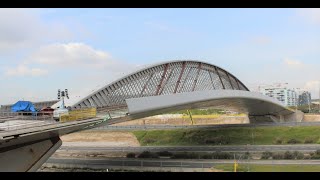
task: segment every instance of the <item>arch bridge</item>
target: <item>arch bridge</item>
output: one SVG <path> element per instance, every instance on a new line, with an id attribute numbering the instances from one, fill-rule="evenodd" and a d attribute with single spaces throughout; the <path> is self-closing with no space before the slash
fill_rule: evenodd
<path id="1" fill-rule="evenodd" d="M 256 123 L 269 121 L 273 122 L 296 121 L 301 121 L 303 117 L 302 112 L 296 112 L 283 106 L 280 102 L 275 99 L 258 93 L 250 92 L 248 88 L 235 76 L 229 72 L 217 66 L 205 62 L 189 60 L 184 60 L 180 61 L 173 61 L 156 64 L 141 69 L 102 87 L 69 105 L 73 108 L 78 109 L 92 107 L 96 107 L 99 114 L 112 113 L 113 119 L 106 121 L 103 116 L 92 119 L 62 123 L 37 127 L 28 128 L 7 132 L 0 132 L 0 171 L 36 171 L 62 144 L 60 136 L 66 134 L 112 123 L 136 119 L 177 110 L 197 108 L 215 107 L 247 113 L 249 115 L 250 123 Z"/>

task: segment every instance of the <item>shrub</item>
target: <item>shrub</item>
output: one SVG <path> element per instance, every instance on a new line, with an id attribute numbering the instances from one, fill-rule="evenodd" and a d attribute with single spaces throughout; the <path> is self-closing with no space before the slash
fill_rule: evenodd
<path id="1" fill-rule="evenodd" d="M 284 159 L 295 159 L 294 154 L 289 151 L 286 151 L 284 154 Z"/>
<path id="2" fill-rule="evenodd" d="M 158 154 L 149 152 L 150 151 L 146 151 L 142 152 L 142 153 L 138 155 L 138 158 L 159 158 Z"/>
<path id="3" fill-rule="evenodd" d="M 300 143 L 300 141 L 296 139 L 293 138 L 289 140 L 286 142 L 289 144 L 296 144 Z"/>
<path id="4" fill-rule="evenodd" d="M 304 144 L 309 144 L 314 143 L 314 139 L 310 138 L 306 138 L 304 141 Z"/>
<path id="5" fill-rule="evenodd" d="M 230 142 L 230 138 L 225 136 L 220 136 L 216 137 L 212 137 L 207 139 L 205 139 L 205 143 L 208 144 L 229 144 Z"/>
<path id="6" fill-rule="evenodd" d="M 156 140 L 151 138 L 146 138 L 142 141 L 147 144 L 156 142 Z"/>
<path id="7" fill-rule="evenodd" d="M 156 153 L 160 156 L 172 156 L 173 154 L 173 153 L 166 151 L 163 151 Z"/>
<path id="8" fill-rule="evenodd" d="M 273 153 L 269 151 L 266 151 L 262 153 L 261 159 L 270 159 L 273 155 Z"/>
<path id="9" fill-rule="evenodd" d="M 304 159 L 304 154 L 303 153 L 298 151 L 294 151 L 293 154 L 294 158 L 297 159 Z"/>
<path id="10" fill-rule="evenodd" d="M 234 155 L 230 153 L 226 152 L 216 152 L 212 153 L 213 160 L 214 159 L 233 159 L 234 157 Z"/>
<path id="11" fill-rule="evenodd" d="M 177 153 L 173 154 L 171 158 L 176 159 L 195 159 L 200 158 L 198 157 L 200 156 L 195 153 L 181 152 L 179 153 Z"/>
<path id="12" fill-rule="evenodd" d="M 126 157 L 129 158 L 135 158 L 136 156 L 136 154 L 134 153 L 127 153 Z"/>
<path id="13" fill-rule="evenodd" d="M 251 157 L 250 153 L 248 152 L 247 152 L 243 155 L 243 159 L 250 159 Z"/>
<path id="14" fill-rule="evenodd" d="M 310 153 L 310 159 L 320 159 L 320 150 L 315 151 L 314 153 Z"/>
<path id="15" fill-rule="evenodd" d="M 309 154 L 305 154 L 307 155 L 304 155 L 303 159 L 311 159 L 311 155 Z"/>
<path id="16" fill-rule="evenodd" d="M 282 153 L 273 153 L 272 158 L 273 159 L 284 159 L 284 154 Z"/>
<path id="17" fill-rule="evenodd" d="M 202 159 L 212 159 L 212 155 L 210 154 L 203 154 L 199 157 Z"/>
<path id="18" fill-rule="evenodd" d="M 283 144 L 283 139 L 281 138 L 276 138 L 274 142 L 276 144 Z"/>

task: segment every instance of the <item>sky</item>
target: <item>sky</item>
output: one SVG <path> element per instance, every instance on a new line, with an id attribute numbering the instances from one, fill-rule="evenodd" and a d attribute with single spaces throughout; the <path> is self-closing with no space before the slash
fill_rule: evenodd
<path id="1" fill-rule="evenodd" d="M 68 89 L 70 97 L 81 96 L 122 76 L 149 64 L 172 60 L 199 60 L 216 65 L 230 72 L 243 82 L 251 90 L 256 90 L 259 85 L 278 83 L 288 83 L 289 87 L 309 90 L 312 94 L 312 98 L 319 98 L 320 76 L 320 9 L 292 9 L 288 8 L 264 9 L 260 8 L 256 9 L 224 9 L 177 9 L 173 8 L 111 9 L 70 9 L 66 8 L 38 9 L 13 9 L 0 9 L 0 104 L 9 104 L 21 100 L 40 101 L 57 99 L 57 89 Z"/>

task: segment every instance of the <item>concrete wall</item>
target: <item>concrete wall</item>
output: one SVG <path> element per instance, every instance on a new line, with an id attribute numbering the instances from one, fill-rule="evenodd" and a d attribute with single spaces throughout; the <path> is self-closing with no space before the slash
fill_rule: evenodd
<path id="1" fill-rule="evenodd" d="M 182 118 L 182 115 L 157 115 L 159 116 L 154 116 L 126 122 L 116 124 L 117 126 L 120 125 L 162 125 L 160 124 L 166 125 L 164 124 L 173 125 L 190 125 L 191 123 L 190 119 L 188 118 Z M 249 123 L 249 120 L 247 116 L 236 116 L 226 115 L 222 115 L 215 118 L 193 118 L 194 122 L 194 124 L 198 125 L 205 124 L 236 124 Z"/>
<path id="2" fill-rule="evenodd" d="M 320 121 L 320 114 L 304 114 L 304 117 L 303 122 L 315 122 Z"/>

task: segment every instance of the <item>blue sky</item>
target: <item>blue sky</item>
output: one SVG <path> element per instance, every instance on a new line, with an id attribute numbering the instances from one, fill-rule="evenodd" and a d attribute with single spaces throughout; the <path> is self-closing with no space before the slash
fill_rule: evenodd
<path id="1" fill-rule="evenodd" d="M 0 65 L 0 79 L 2 86 L 0 90 L 0 104 L 13 103 L 20 99 L 36 101 L 55 99 L 57 89 L 68 88 L 71 96 L 79 96 L 91 90 L 144 65 L 162 61 L 177 59 L 197 59 L 220 66 L 235 75 L 253 91 L 260 84 L 267 84 L 280 82 L 289 83 L 289 87 L 303 88 L 312 92 L 314 98 L 318 98 L 320 58 L 320 9 L 176 9 L 172 8 L 168 9 L 68 9 L 63 9 L 0 9 Z"/>

